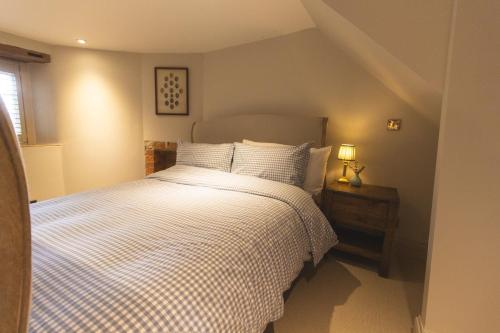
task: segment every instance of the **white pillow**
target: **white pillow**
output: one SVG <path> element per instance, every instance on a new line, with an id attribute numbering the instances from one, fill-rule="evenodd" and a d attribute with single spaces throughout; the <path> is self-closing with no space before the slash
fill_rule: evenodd
<path id="1" fill-rule="evenodd" d="M 310 148 L 310 154 L 309 161 L 307 166 L 305 179 L 303 187 L 304 190 L 313 195 L 321 192 L 323 188 L 323 185 L 326 174 L 327 162 L 329 158 L 331 151 L 331 146 L 320 148 Z M 283 144 L 273 143 L 257 142 L 245 139 L 241 143 L 253 146 L 267 147 L 271 147 L 288 146 Z"/>
<path id="2" fill-rule="evenodd" d="M 306 171 L 306 175 L 303 188 L 308 192 L 313 195 L 321 192 L 323 188 L 327 167 L 327 163 L 330 156 L 332 147 L 330 146 L 320 148 L 310 148 L 310 156 L 308 164 Z"/>

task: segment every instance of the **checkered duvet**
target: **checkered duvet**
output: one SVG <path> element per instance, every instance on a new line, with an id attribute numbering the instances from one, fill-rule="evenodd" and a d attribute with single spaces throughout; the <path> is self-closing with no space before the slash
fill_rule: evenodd
<path id="1" fill-rule="evenodd" d="M 187 166 L 176 166 L 142 180 L 123 184 L 110 188 L 72 195 L 32 205 L 33 288 L 30 332 L 262 332 L 268 322 L 278 319 L 283 313 L 283 293 L 301 270 L 304 261 L 312 258 L 316 264 L 337 239 L 325 218 L 307 193 L 296 187 L 258 178 Z"/>

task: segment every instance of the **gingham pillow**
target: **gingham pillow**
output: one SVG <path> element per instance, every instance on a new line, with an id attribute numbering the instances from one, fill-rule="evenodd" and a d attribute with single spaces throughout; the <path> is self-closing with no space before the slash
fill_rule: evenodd
<path id="1" fill-rule="evenodd" d="M 177 165 L 185 165 L 219 170 L 227 172 L 231 172 L 231 163 L 233 156 L 234 146 L 232 143 L 224 144 L 188 143 L 178 142 L 176 162 Z"/>
<path id="2" fill-rule="evenodd" d="M 233 162 L 231 169 L 231 173 L 254 176 L 297 186 L 302 187 L 304 182 L 307 164 L 308 164 L 310 144 L 308 143 L 298 146 L 272 147 L 258 147 L 235 142 Z"/>
<path id="3" fill-rule="evenodd" d="M 332 147 L 328 146 L 329 147 L 315 148 L 310 148 L 310 156 L 306 171 L 303 189 L 313 195 L 320 193 L 323 189 L 327 166 L 327 163 L 330 156 Z M 245 139 L 241 142 L 248 145 L 264 147 L 282 147 L 291 146 L 277 143 L 258 142 Z"/>

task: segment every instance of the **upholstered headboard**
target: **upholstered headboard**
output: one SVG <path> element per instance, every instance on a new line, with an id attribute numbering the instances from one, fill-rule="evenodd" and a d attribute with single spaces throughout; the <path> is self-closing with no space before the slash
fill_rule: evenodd
<path id="1" fill-rule="evenodd" d="M 236 142 L 240 142 L 244 139 L 265 142 L 271 142 L 294 145 L 301 144 L 305 142 L 313 142 L 316 147 L 320 147 L 325 145 L 326 133 L 326 129 L 328 118 L 320 117 L 296 116 L 272 114 L 244 114 L 240 115 L 227 116 L 214 118 L 207 121 L 198 121 L 193 124 L 191 136 L 192 142 L 215 143 Z"/>

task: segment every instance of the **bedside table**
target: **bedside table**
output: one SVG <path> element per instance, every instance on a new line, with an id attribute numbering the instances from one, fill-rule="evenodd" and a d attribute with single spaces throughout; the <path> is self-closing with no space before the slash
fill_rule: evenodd
<path id="1" fill-rule="evenodd" d="M 172 145 L 169 142 L 167 148 L 163 149 L 154 149 L 154 172 L 164 170 L 173 166 L 176 164 L 176 150 L 177 148 L 176 144 Z"/>
<path id="2" fill-rule="evenodd" d="M 322 209 L 338 236 L 340 242 L 334 249 L 339 251 L 356 255 L 375 261 L 379 263 L 379 276 L 388 277 L 393 239 L 398 223 L 399 196 L 397 189 L 393 188 L 370 185 L 362 185 L 362 187 L 354 187 L 349 184 L 333 183 L 326 187 L 322 204 Z"/>

